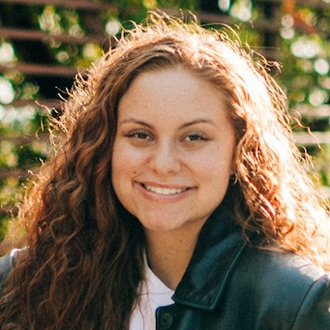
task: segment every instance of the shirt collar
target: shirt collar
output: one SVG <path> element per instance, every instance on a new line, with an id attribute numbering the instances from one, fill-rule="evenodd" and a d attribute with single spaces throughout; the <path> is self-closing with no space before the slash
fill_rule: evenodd
<path id="1" fill-rule="evenodd" d="M 241 230 L 237 225 L 225 205 L 221 204 L 213 213 L 202 228 L 195 250 L 186 272 L 178 286 L 172 299 L 176 302 L 187 305 L 207 310 L 213 310 L 217 305 L 219 300 L 239 258 L 246 244 L 243 242 Z"/>

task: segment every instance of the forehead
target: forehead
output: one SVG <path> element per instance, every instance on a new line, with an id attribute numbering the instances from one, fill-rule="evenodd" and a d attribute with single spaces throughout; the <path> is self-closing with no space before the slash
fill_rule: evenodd
<path id="1" fill-rule="evenodd" d="M 149 120 L 159 119 L 169 123 L 175 120 L 193 120 L 202 116 L 209 117 L 222 116 L 226 114 L 225 100 L 222 91 L 206 80 L 200 77 L 193 72 L 181 67 L 173 67 L 155 71 L 148 71 L 140 74 L 135 78 L 127 91 L 120 100 L 118 110 L 118 117 L 119 121 L 130 116 L 139 116 Z"/>

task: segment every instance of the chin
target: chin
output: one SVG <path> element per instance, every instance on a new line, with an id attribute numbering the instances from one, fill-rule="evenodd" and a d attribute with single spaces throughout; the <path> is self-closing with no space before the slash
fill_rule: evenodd
<path id="1" fill-rule="evenodd" d="M 153 222 L 146 223 L 146 222 L 141 223 L 144 229 L 149 231 L 168 232 L 176 229 L 178 227 L 176 226 L 171 224 L 167 221 L 163 222 L 157 221 L 157 223 Z"/>
<path id="2" fill-rule="evenodd" d="M 154 216 L 148 217 L 138 218 L 140 222 L 145 230 L 153 231 L 166 232 L 174 230 L 180 227 L 181 227 L 181 225 L 177 220 L 174 224 L 173 219 L 175 219 L 176 218 L 172 216 L 170 217 L 166 217 L 166 218 L 155 215 Z M 143 219 L 142 221 L 139 219 Z"/>

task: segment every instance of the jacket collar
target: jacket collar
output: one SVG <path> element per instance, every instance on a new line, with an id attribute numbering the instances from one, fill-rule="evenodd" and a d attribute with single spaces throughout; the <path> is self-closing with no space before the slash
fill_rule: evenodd
<path id="1" fill-rule="evenodd" d="M 223 202 L 213 213 L 202 228 L 195 250 L 187 270 L 177 288 L 172 298 L 175 302 L 206 310 L 213 310 L 217 305 L 220 298 L 237 262 L 239 259 L 246 244 L 243 242 L 241 229 L 235 225 L 235 221 L 226 207 Z"/>

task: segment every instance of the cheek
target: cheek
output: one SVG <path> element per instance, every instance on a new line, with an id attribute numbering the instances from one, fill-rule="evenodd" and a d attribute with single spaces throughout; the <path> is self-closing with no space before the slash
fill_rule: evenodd
<path id="1" fill-rule="evenodd" d="M 111 176 L 112 184 L 114 191 L 120 201 L 123 205 L 128 193 L 130 190 L 130 184 L 132 175 L 130 174 L 131 170 L 130 169 L 129 162 L 125 161 L 125 157 L 124 153 L 119 150 L 118 148 L 114 148 L 112 160 L 112 172 Z"/>
<path id="2" fill-rule="evenodd" d="M 128 174 L 128 162 L 125 161 L 126 157 L 125 154 L 122 149 L 121 146 L 115 143 L 114 145 L 112 159 L 111 163 L 112 173 L 112 183 L 116 192 L 118 192 L 118 190 L 121 184 L 122 184 L 123 176 Z"/>
<path id="3" fill-rule="evenodd" d="M 233 148 L 230 147 L 226 148 L 217 147 L 208 150 L 204 153 L 200 154 L 192 159 L 190 159 L 190 164 L 194 169 L 195 172 L 206 177 L 221 178 L 225 178 L 230 176 L 234 172 Z"/>
<path id="4" fill-rule="evenodd" d="M 115 143 L 113 151 L 112 162 L 112 172 L 113 180 L 119 177 L 123 177 L 130 178 L 138 174 L 144 161 L 145 161 L 143 154 L 130 146 L 128 146 L 125 144 L 117 144 Z"/>

